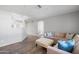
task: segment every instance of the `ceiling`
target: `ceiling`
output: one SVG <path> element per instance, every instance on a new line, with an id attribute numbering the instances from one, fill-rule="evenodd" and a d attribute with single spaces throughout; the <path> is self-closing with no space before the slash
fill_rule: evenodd
<path id="1" fill-rule="evenodd" d="M 9 11 L 9 12 L 13 12 L 24 15 L 30 17 L 30 19 L 34 20 L 37 19 L 42 19 L 47 17 L 59 15 L 67 13 L 74 12 L 79 10 L 79 6 L 77 5 L 41 5 L 41 8 L 40 8 L 36 5 L 0 5 L 0 10 Z"/>

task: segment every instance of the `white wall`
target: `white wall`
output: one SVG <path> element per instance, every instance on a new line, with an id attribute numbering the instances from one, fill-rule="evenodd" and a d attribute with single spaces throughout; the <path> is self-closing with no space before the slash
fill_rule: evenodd
<path id="1" fill-rule="evenodd" d="M 11 17 L 12 13 L 1 11 L 0 12 L 0 47 L 3 46 L 15 43 L 23 40 L 23 32 L 22 28 L 16 27 L 17 26 L 12 27 L 13 22 L 12 15 Z"/>
<path id="2" fill-rule="evenodd" d="M 58 32 L 79 32 L 79 12 L 74 12 L 72 13 L 66 14 L 57 16 L 44 19 L 44 25 L 45 27 L 44 26 L 45 32 L 49 31 Z"/>

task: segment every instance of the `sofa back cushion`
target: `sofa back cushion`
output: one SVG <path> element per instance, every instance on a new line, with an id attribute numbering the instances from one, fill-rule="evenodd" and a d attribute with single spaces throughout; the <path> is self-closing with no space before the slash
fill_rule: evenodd
<path id="1" fill-rule="evenodd" d="M 79 54 L 79 40 L 75 45 L 74 49 L 72 53 L 75 54 Z"/>
<path id="2" fill-rule="evenodd" d="M 73 39 L 76 41 L 76 44 L 79 40 L 79 35 L 77 33 Z"/>
<path id="3" fill-rule="evenodd" d="M 72 39 L 74 39 L 76 43 L 73 51 L 74 54 L 79 54 L 79 35 L 78 34 Z"/>
<path id="4" fill-rule="evenodd" d="M 59 39 L 66 38 L 66 33 L 55 33 L 55 37 Z"/>

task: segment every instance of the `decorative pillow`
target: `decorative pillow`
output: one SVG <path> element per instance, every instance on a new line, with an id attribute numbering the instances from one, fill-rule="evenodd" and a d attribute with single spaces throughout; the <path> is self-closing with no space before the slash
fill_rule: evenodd
<path id="1" fill-rule="evenodd" d="M 50 38 L 54 37 L 54 33 L 52 32 L 47 32 L 43 35 L 45 36 L 43 37 Z"/>
<path id="2" fill-rule="evenodd" d="M 72 52 L 75 44 L 75 41 L 71 39 L 66 40 L 68 41 L 62 41 L 64 40 L 58 41 L 58 48 L 65 51 L 70 52 Z"/>
<path id="3" fill-rule="evenodd" d="M 67 33 L 66 36 L 67 39 L 73 39 L 73 36 L 77 33 Z"/>

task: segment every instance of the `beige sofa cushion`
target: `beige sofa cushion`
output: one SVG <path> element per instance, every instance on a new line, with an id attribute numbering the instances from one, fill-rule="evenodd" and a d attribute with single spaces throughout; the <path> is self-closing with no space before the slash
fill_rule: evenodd
<path id="1" fill-rule="evenodd" d="M 64 51 L 54 47 L 50 46 L 48 46 L 47 49 L 47 54 L 71 54 L 71 53 Z"/>
<path id="2" fill-rule="evenodd" d="M 66 37 L 66 33 L 55 33 L 55 37 L 64 38 Z"/>
<path id="3" fill-rule="evenodd" d="M 79 40 L 79 35 L 77 33 L 77 36 L 76 34 L 74 38 L 73 38 L 76 42 L 76 44 Z"/>
<path id="4" fill-rule="evenodd" d="M 63 41 L 63 39 L 66 40 L 66 33 L 55 33 L 55 35 L 53 39 L 57 44 L 57 41 L 62 39 Z"/>
<path id="5" fill-rule="evenodd" d="M 74 49 L 73 54 L 79 54 L 79 35 L 77 33 L 77 36 L 76 34 L 74 38 L 73 38 L 75 41 L 76 42 L 75 45 Z"/>
<path id="6" fill-rule="evenodd" d="M 79 54 L 79 40 L 75 45 L 74 49 L 72 53 L 75 54 Z"/>

